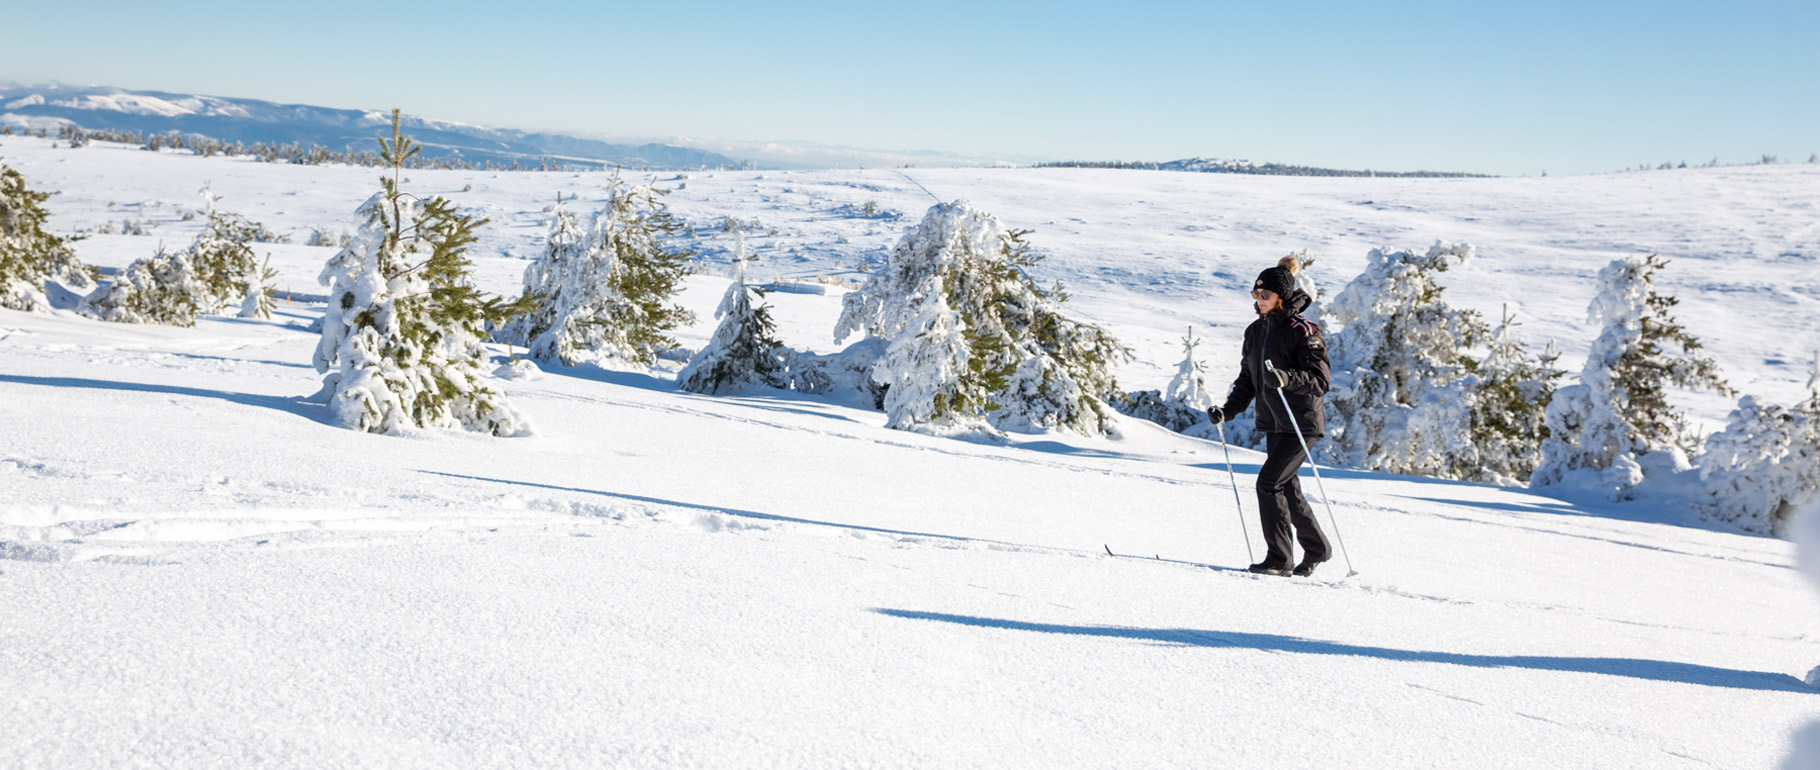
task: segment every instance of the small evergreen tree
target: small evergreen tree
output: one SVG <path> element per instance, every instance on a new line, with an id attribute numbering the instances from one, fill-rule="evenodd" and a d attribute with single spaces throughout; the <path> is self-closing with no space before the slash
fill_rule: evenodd
<path id="1" fill-rule="evenodd" d="M 21 172 L 0 163 L 0 307 L 26 311 L 47 312 L 51 309 L 44 285 L 47 280 L 56 281 L 73 290 L 86 290 L 93 286 L 92 274 L 75 256 L 74 252 L 64 240 L 46 231 L 44 227 L 48 215 L 42 205 L 51 195 L 30 191 Z"/>
<path id="2" fill-rule="evenodd" d="M 790 385 L 784 370 L 784 358 L 780 353 L 781 343 L 776 339 L 769 306 L 753 305 L 751 294 L 763 298 L 765 291 L 746 283 L 743 234 L 739 234 L 736 250 L 737 277 L 729 287 L 716 312 L 719 323 L 709 344 L 694 357 L 678 376 L 679 387 L 685 391 L 713 394 L 734 392 L 754 386 L 784 388 Z"/>
<path id="3" fill-rule="evenodd" d="M 246 295 L 242 300 L 238 317 L 243 318 L 252 318 L 271 319 L 276 309 L 275 298 L 277 291 L 275 281 L 278 273 L 270 267 L 269 257 L 261 266 L 254 281 L 249 281 Z"/>
<path id="4" fill-rule="evenodd" d="M 1371 251 L 1366 270 L 1347 285 L 1325 311 L 1333 383 L 1327 403 L 1328 451 L 1336 464 L 1405 474 L 1460 478 L 1475 474 L 1478 460 L 1470 429 L 1476 363 L 1467 351 L 1486 336 L 1486 326 L 1475 311 L 1451 308 L 1442 300 L 1437 275 L 1473 257 L 1471 245 L 1437 243 L 1424 253 Z"/>
<path id="5" fill-rule="evenodd" d="M 358 209 L 363 221 L 359 236 L 327 262 L 320 281 L 331 288 L 314 366 L 325 375 L 323 392 L 343 426 L 368 432 L 395 433 L 408 427 L 465 429 L 505 436 L 529 434 L 529 422 L 508 403 L 505 394 L 484 383 L 487 352 L 480 339 L 484 326 L 529 309 L 528 296 L 510 304 L 481 295 L 472 285 L 467 250 L 484 220 L 456 212 L 452 203 L 438 196 L 423 201 L 398 189 L 399 172 L 420 148 L 399 131 L 400 112 L 393 110 L 392 139 L 380 139 L 381 155 L 391 166 L 393 175 L 381 177 L 382 189 Z"/>
<path id="6" fill-rule="evenodd" d="M 1562 483 L 1575 470 L 1601 473 L 1600 485 L 1615 500 L 1629 499 L 1644 476 L 1637 457 L 1651 453 L 1664 452 L 1670 465 L 1683 468 L 1698 442 L 1683 417 L 1666 401 L 1669 387 L 1708 389 L 1729 395 L 1730 391 L 1718 374 L 1715 361 L 1699 353 L 1700 342 L 1671 318 L 1669 311 L 1679 300 L 1656 292 L 1652 276 L 1667 263 L 1656 255 L 1615 260 L 1599 272 L 1599 290 L 1589 309 L 1589 322 L 1603 324 L 1576 384 L 1557 390 L 1545 413 L 1549 435 L 1543 444 L 1543 460 L 1530 481 L 1535 488 Z"/>
<path id="7" fill-rule="evenodd" d="M 1040 261 L 1023 240 L 1024 231 L 1005 231 L 994 218 L 963 201 L 937 204 L 890 252 L 883 267 L 858 291 L 846 294 L 835 335 L 837 341 L 859 330 L 885 341 L 886 354 L 873 369 L 874 380 L 888 387 L 884 400 L 891 428 L 940 432 L 973 431 L 988 425 L 999 429 L 1024 431 L 1061 427 L 1092 436 L 1105 432 L 1111 414 L 1101 398 L 1116 389 L 1109 368 L 1129 354 L 1101 329 L 1067 318 L 1060 309 L 1067 296 L 1058 287 L 1041 290 L 1027 272 Z"/>
<path id="8" fill-rule="evenodd" d="M 525 271 L 526 292 L 540 297 L 529 312 L 502 330 L 501 339 L 526 346 L 532 358 L 569 366 L 603 358 L 617 358 L 646 365 L 656 363 L 659 354 L 678 346 L 669 333 L 680 324 L 691 322 L 694 316 L 672 300 L 687 271 L 691 251 L 670 248 L 663 241 L 684 227 L 662 206 L 660 191 L 648 186 L 630 187 L 615 181 L 607 204 L 595 214 L 584 232 L 576 219 L 558 206 L 544 254 Z"/>
<path id="9" fill-rule="evenodd" d="M 1179 363 L 1177 372 L 1169 384 L 1164 394 L 1166 401 L 1180 404 L 1189 409 L 1204 411 L 1213 405 L 1215 397 L 1205 389 L 1206 366 L 1197 358 L 1197 348 L 1200 341 L 1193 337 L 1192 325 L 1183 339 L 1183 360 Z"/>

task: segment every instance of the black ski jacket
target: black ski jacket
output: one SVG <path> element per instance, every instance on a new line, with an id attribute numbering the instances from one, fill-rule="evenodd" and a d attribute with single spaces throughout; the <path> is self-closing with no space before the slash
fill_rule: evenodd
<path id="1" fill-rule="evenodd" d="M 1240 371 L 1221 410 L 1229 417 L 1243 411 L 1253 399 L 1257 399 L 1256 428 L 1265 433 L 1293 433 L 1292 422 L 1284 411 L 1283 399 L 1267 383 L 1274 383 L 1264 365 L 1266 358 L 1289 379 L 1284 390 L 1296 424 L 1305 437 L 1324 436 L 1323 396 L 1328 392 L 1331 382 L 1330 368 L 1323 332 L 1319 325 L 1299 315 L 1313 300 L 1299 288 L 1287 299 L 1287 308 L 1258 319 L 1245 330 Z"/>

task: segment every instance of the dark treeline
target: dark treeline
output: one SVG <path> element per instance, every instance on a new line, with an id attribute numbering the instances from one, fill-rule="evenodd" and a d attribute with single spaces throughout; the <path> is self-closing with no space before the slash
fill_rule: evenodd
<path id="1" fill-rule="evenodd" d="M 1164 162 L 1087 161 L 1065 161 L 1037 164 L 1035 168 L 1083 168 L 1182 171 L 1209 173 L 1229 173 L 1263 175 L 1353 177 L 1428 178 L 1488 178 L 1493 175 L 1452 172 L 1423 171 L 1397 172 L 1366 170 L 1347 170 L 1272 163 L 1256 164 L 1245 161 L 1195 159 Z"/>

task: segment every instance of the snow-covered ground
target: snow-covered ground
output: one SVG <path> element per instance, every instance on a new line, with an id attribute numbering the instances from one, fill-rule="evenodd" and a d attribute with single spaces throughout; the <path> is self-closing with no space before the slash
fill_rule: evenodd
<path id="1" fill-rule="evenodd" d="M 1233 452 L 1244 509 L 1237 514 L 1219 446 L 1125 419 L 1119 439 L 1024 435 L 1001 447 L 885 431 L 882 414 L 783 395 L 717 398 L 678 393 L 667 376 L 580 367 L 506 385 L 540 433 L 510 440 L 442 433 L 383 438 L 329 427 L 309 361 L 323 247 L 264 245 L 293 299 L 272 322 L 205 318 L 193 329 L 104 324 L 68 315 L 0 315 L 0 767 L 899 766 L 1774 767 L 1820 700 L 1799 678 L 1820 662 L 1820 607 L 1795 571 L 1793 546 L 1633 505 L 1574 504 L 1503 488 L 1332 470 L 1323 474 L 1357 578 L 1336 560 L 1311 581 L 1247 575 L 1256 453 Z M 933 199 L 965 197 L 1031 235 L 1081 314 L 1106 324 L 1139 355 L 1121 374 L 1127 387 L 1159 387 L 1173 369 L 1187 324 L 1229 349 L 1248 320 L 1242 292 L 1261 265 L 1305 246 L 1330 292 L 1344 285 L 1371 246 L 1424 247 L 1435 239 L 1474 241 L 1482 259 L 1451 276 L 1450 298 L 1491 314 L 1508 301 L 1534 336 L 1582 352 L 1593 334 L 1580 323 L 1591 275 L 1613 256 L 1659 251 L 1674 260 L 1663 282 L 1681 295 L 1680 313 L 1742 391 L 1791 402 L 1819 339 L 1820 167 L 1782 166 L 1503 180 L 1304 179 L 1082 170 L 887 170 L 659 175 L 711 265 L 724 265 L 732 243 L 722 219 L 756 222 L 760 278 L 838 274 L 879 255 Z M 285 232 L 352 229 L 352 209 L 374 191 L 377 170 L 270 165 L 0 136 L 0 157 L 45 191 L 59 231 L 151 222 L 151 236 L 98 235 L 78 244 L 86 260 L 111 267 L 190 240 L 205 179 L 228 209 Z M 493 219 L 476 257 L 487 288 L 513 291 L 557 192 L 598 202 L 602 175 L 411 172 L 410 191 L 445 194 Z M 827 351 L 839 297 L 774 293 L 781 335 L 794 346 Z M 680 336 L 690 346 L 705 340 L 725 278 L 697 275 L 684 298 L 703 318 Z M 1704 419 L 1723 417 L 1723 402 L 1693 397 Z M 902 217 L 863 215 L 867 200 Z"/>

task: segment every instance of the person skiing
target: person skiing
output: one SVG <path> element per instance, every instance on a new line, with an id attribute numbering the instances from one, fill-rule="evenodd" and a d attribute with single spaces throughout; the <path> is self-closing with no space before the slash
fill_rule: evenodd
<path id="1" fill-rule="evenodd" d="M 1300 488 L 1297 472 L 1306 457 L 1303 441 L 1295 435 L 1296 425 L 1309 441 L 1324 435 L 1323 400 L 1332 380 L 1322 327 L 1300 315 L 1313 301 L 1296 283 L 1300 262 L 1292 254 L 1258 275 L 1251 292 L 1258 317 L 1244 332 L 1240 370 L 1223 405 L 1207 411 L 1215 425 L 1234 417 L 1256 398 L 1256 428 L 1267 436 L 1267 457 L 1259 472 L 1257 484 L 1261 523 L 1268 552 L 1263 561 L 1248 567 L 1253 574 L 1310 576 L 1333 552 Z M 1292 530 L 1305 555 L 1293 568 Z M 1281 390 L 1294 416 L 1285 412 L 1283 400 L 1270 390 Z"/>

